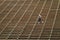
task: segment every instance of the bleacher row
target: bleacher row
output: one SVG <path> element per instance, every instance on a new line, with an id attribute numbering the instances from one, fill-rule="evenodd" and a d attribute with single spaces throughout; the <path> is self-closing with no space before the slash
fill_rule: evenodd
<path id="1" fill-rule="evenodd" d="M 59 26 L 60 22 L 60 18 L 59 20 L 60 16 L 60 7 L 59 0 L 11 0 L 13 1 L 9 0 L 2 0 L 4 1 L 1 0 L 0 3 L 0 39 L 7 39 L 5 40 L 11 39 L 15 39 L 20 40 L 18 39 L 26 40 L 24 39 L 29 40 L 31 39 L 32 40 L 60 40 L 60 24 Z M 38 24 L 37 21 L 38 23 L 37 19 L 38 21 L 38 15 L 41 14 L 44 22 L 43 24 Z"/>

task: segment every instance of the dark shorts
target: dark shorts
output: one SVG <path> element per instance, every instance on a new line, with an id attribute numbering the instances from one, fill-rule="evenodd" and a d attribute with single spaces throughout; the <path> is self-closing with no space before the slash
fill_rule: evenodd
<path id="1" fill-rule="evenodd" d="M 43 20 L 40 18 L 39 17 L 38 22 L 41 22 Z"/>

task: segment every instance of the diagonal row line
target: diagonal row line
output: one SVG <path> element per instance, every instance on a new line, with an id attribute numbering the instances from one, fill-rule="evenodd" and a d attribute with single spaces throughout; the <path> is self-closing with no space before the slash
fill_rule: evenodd
<path id="1" fill-rule="evenodd" d="M 29 35 L 27 40 L 29 40 L 30 37 L 32 33 L 32 30 Z M 41 0 L 38 0 L 38 1 L 35 8 L 36 9 L 40 1 Z"/>
<path id="2" fill-rule="evenodd" d="M 17 2 L 11 9 L 7 15 L 5 16 L 1 22 L 5 19 L 12 10 L 17 4 Z M 0 33 L 1 34 L 7 26 L 11 21 L 9 21 L 5 27 L 4 27 Z M 12 19 L 11 18 L 11 20 L 12 20 Z"/>
<path id="3" fill-rule="evenodd" d="M 2 8 L 2 12 L 1 10 L 0 13 L 1 15 L 3 11 L 9 6 L 10 6 L 11 2 L 7 4 L 4 8 L 3 10 Z M 3 4 L 2 3 L 2 5 L 3 5 Z"/>
<path id="4" fill-rule="evenodd" d="M 9 11 L 0 22 L 1 24 L 2 22 L 9 14 L 12 10 L 17 4 L 17 1 L 16 4 L 13 5 L 13 6 Z"/>
<path id="5" fill-rule="evenodd" d="M 39 38 L 41 38 L 44 28 L 45 25 L 48 17 L 49 13 L 50 12 L 53 1 L 53 0 L 51 2 L 51 3 L 48 13 L 45 19 L 45 22 L 42 27 L 41 32 L 39 36 Z"/>
<path id="6" fill-rule="evenodd" d="M 38 18 L 37 19 L 35 22 L 35 24 L 34 24 L 32 29 L 30 33 L 28 38 L 30 38 L 31 35 L 36 25 Z M 45 1 L 44 2 L 42 8 L 40 12 L 41 13 L 45 5 L 47 0 Z M 40 1 L 41 0 L 39 0 L 39 1 Z"/>
<path id="7" fill-rule="evenodd" d="M 23 6 L 25 2 L 21 5 L 21 6 L 17 11 L 15 14 L 7 24 L 5 27 L 0 33 L 1 34 L 9 24 L 10 22 L 11 24 L 11 22 L 16 15 L 22 7 Z"/>
<path id="8" fill-rule="evenodd" d="M 33 31 L 33 28 L 29 35 L 27 40 L 29 40 L 30 37 Z M 36 9 L 38 5 L 40 1 L 40 0 L 39 0 L 36 5 Z M 33 25 L 33 27 L 34 27 L 34 26 Z"/>
<path id="9" fill-rule="evenodd" d="M 4 1 L 0 4 L 0 6 L 3 5 L 6 0 L 2 0 Z"/>
<path id="10" fill-rule="evenodd" d="M 23 32 L 26 27 L 26 26 L 31 18 L 31 17 L 33 14 L 33 13 L 37 7 L 38 1 L 32 12 L 29 18 L 25 24 L 21 32 L 21 34 L 19 34 L 18 39 L 20 35 L 22 35 Z M 32 1 L 33 1 L 34 0 L 32 0 Z"/>
<path id="11" fill-rule="evenodd" d="M 55 23 L 56 19 L 59 6 L 59 2 L 58 1 L 58 5 L 56 11 L 56 12 L 53 23 L 50 36 L 49 39 L 47 40 L 52 40 L 50 38 L 51 38 L 53 30 Z"/>
<path id="12" fill-rule="evenodd" d="M 16 27 L 23 17 L 30 6 L 32 2 L 32 0 L 23 14 L 14 27 L 7 38 L 9 38 L 9 37 L 12 33 Z M 27 1 L 28 0 L 26 0 L 26 1 Z M 25 4 L 25 3 L 24 2 L 24 4 Z"/>

